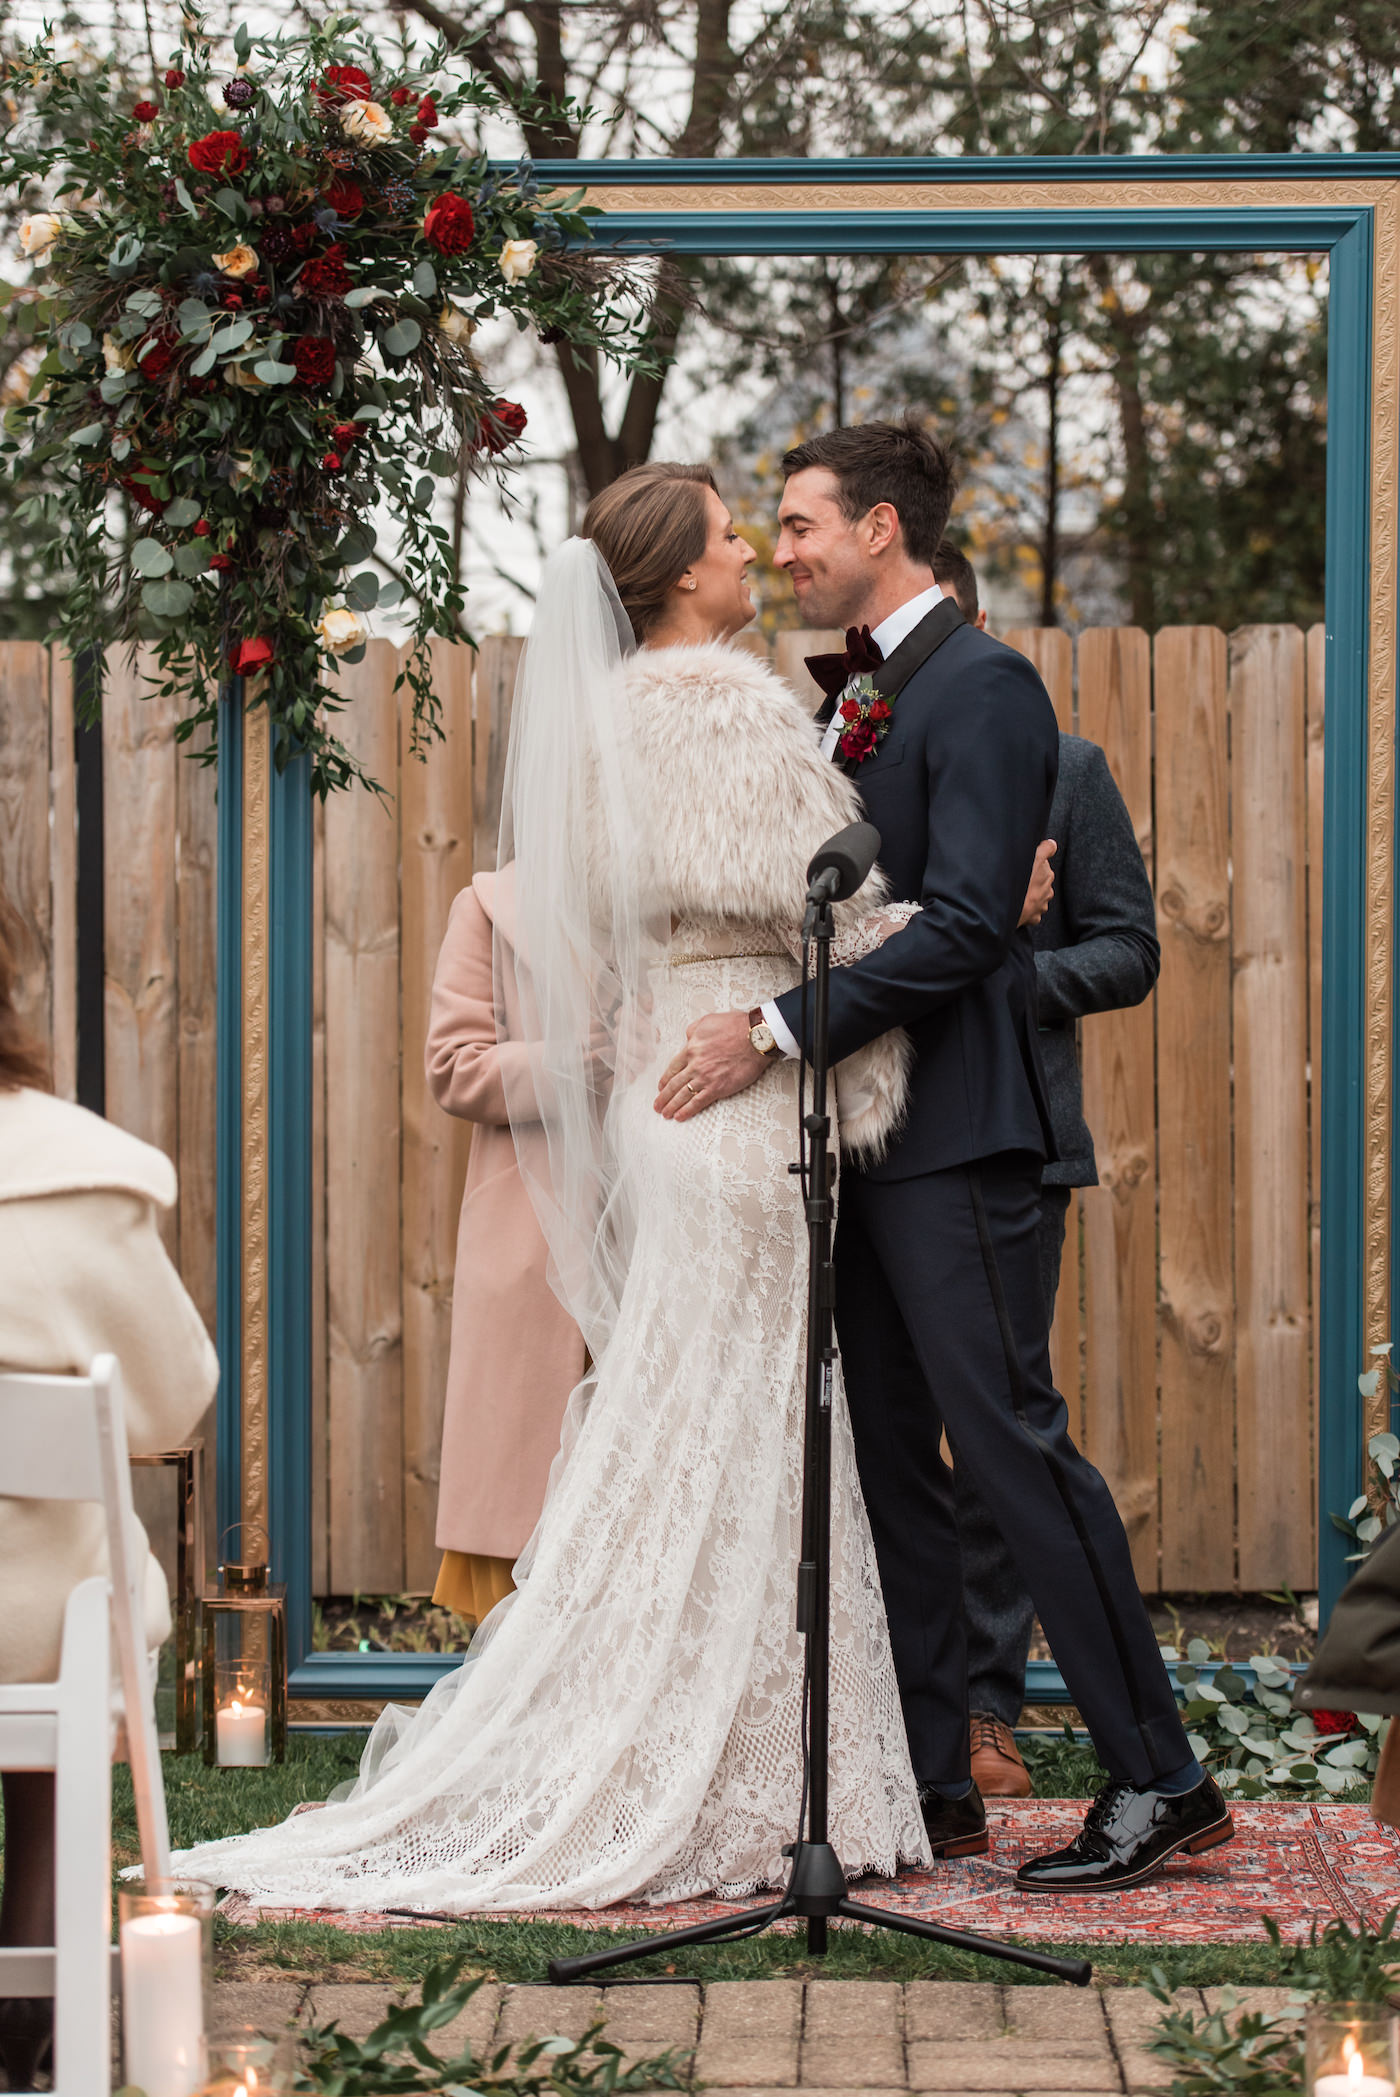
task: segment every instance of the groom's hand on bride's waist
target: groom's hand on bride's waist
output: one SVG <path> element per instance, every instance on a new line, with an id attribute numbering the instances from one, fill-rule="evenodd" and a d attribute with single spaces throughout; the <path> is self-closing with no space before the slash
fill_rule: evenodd
<path id="1" fill-rule="evenodd" d="M 688 1026 L 686 1047 L 668 1064 L 659 1082 L 655 1110 L 670 1120 L 685 1121 L 712 1105 L 747 1088 L 761 1075 L 766 1061 L 750 1041 L 751 1014 L 732 1011 L 706 1014 Z"/>

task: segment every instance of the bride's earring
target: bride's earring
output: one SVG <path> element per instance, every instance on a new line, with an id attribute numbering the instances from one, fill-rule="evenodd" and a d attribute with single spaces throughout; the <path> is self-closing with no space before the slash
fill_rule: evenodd
<path id="1" fill-rule="evenodd" d="M 692 591 L 696 589 L 698 585 L 697 580 L 693 578 L 683 578 L 683 586 Z"/>

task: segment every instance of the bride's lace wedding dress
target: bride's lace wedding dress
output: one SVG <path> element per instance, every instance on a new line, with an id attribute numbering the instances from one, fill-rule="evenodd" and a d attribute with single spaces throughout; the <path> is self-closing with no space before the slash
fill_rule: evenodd
<path id="1" fill-rule="evenodd" d="M 657 1076 L 692 1020 L 709 1010 L 750 1010 L 793 982 L 793 923 L 681 910 L 650 993 L 656 1045 L 613 1103 L 609 1124 L 635 1224 L 617 1316 L 554 1478 L 522 1583 L 418 1713 L 382 1719 L 352 1795 L 273 1829 L 199 1847 L 175 1858 L 177 1874 L 241 1890 L 267 1906 L 455 1912 L 595 1908 L 631 1896 L 667 1902 L 706 1892 L 735 1895 L 784 1882 L 783 1846 L 799 1832 L 803 1647 L 794 1625 L 801 1514 L 806 1240 L 798 1183 L 787 1170 L 796 1148 L 797 1065 L 780 1061 L 746 1091 L 684 1123 L 653 1111 Z M 832 1465 L 831 1838 L 849 1873 L 885 1873 L 929 1855 L 909 1762 L 870 1533 L 838 1379 Z M 835 776 L 792 847 L 794 866 L 836 824 L 850 796 Z M 768 675 L 753 660 L 715 649 L 732 679 Z"/>

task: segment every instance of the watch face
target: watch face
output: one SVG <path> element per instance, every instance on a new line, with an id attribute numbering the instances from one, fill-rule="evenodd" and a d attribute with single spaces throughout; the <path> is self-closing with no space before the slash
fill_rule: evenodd
<path id="1" fill-rule="evenodd" d="M 761 1022 L 750 1030 L 750 1039 L 753 1046 L 760 1055 L 768 1055 L 776 1045 L 775 1038 L 767 1022 Z"/>

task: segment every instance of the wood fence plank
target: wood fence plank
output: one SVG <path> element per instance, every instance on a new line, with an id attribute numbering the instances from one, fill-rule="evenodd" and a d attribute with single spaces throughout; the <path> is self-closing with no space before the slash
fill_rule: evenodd
<path id="1" fill-rule="evenodd" d="M 178 866 L 176 896 L 178 975 L 178 1167 L 180 1183 L 179 1261 L 182 1276 L 212 1336 L 215 1324 L 216 1260 L 215 1156 L 217 1043 L 215 893 L 217 869 L 216 770 L 181 753 L 176 761 L 176 802 L 178 822 Z"/>
<path id="2" fill-rule="evenodd" d="M 1004 637 L 1005 643 L 1028 657 L 1038 670 L 1046 686 L 1062 732 L 1074 732 L 1074 694 L 1073 649 L 1069 634 L 1059 628 L 1027 627 L 1009 630 Z"/>
<path id="3" fill-rule="evenodd" d="M 311 1552 L 313 1593 L 330 1593 L 328 1390 L 326 1142 L 327 1122 L 326 1073 L 325 804 L 318 799 L 313 810 L 311 1175 L 312 1228 L 311 1253 L 311 1427 L 312 1459 Z"/>
<path id="4" fill-rule="evenodd" d="M 52 908 L 50 952 L 53 1082 L 56 1095 L 70 1101 L 76 1098 L 77 1062 L 77 834 L 73 672 L 71 658 L 57 647 L 50 655 L 51 883 Z"/>
<path id="5" fill-rule="evenodd" d="M 1164 1588 L 1228 1589 L 1234 1585 L 1234 1343 L 1230 1088 L 1231 1018 L 1226 643 L 1214 628 L 1173 628 L 1157 634 L 1154 653 L 1157 768 L 1155 804 L 1159 927 L 1163 953 L 1158 999 L 1161 1374 L 1162 1580 Z"/>
<path id="6" fill-rule="evenodd" d="M 51 946 L 53 929 L 49 807 L 50 793 L 50 667 L 48 650 L 38 642 L 9 642 L 0 647 L 0 884 L 23 928 L 15 1002 L 22 1021 L 52 1051 L 52 1006 Z"/>
<path id="7" fill-rule="evenodd" d="M 403 1366 L 399 1220 L 400 1160 L 400 1077 L 397 703 L 392 689 L 398 662 L 389 641 L 374 640 L 361 663 L 342 670 L 348 701 L 337 731 L 390 798 L 386 801 L 358 789 L 336 795 L 327 807 L 325 828 L 326 1124 L 328 1347 L 328 1511 L 331 1591 L 398 1592 L 404 1584 L 402 1370 Z"/>
<path id="8" fill-rule="evenodd" d="M 431 745 L 423 763 L 409 755 L 411 724 L 406 703 L 401 711 L 402 1240 L 404 1363 L 404 1491 L 405 1583 L 409 1591 L 432 1591 L 440 1558 L 435 1543 L 443 1409 L 449 1357 L 456 1234 L 466 1170 L 471 1125 L 442 1113 L 428 1091 L 423 1065 L 432 979 L 452 900 L 472 877 L 472 650 L 447 640 L 432 642 L 434 687 L 441 705 L 445 740 Z"/>
<path id="9" fill-rule="evenodd" d="M 516 674 L 525 643 L 520 637 L 498 636 L 482 640 L 475 668 L 473 832 L 473 865 L 476 870 L 495 871 L 505 763 Z"/>
<path id="10" fill-rule="evenodd" d="M 1160 1546 L 1156 1332 L 1156 1121 L 1153 1000 L 1133 1009 L 1090 1015 L 1081 1026 L 1085 1116 L 1094 1138 L 1100 1185 L 1083 1193 L 1085 1277 L 1085 1450 L 1106 1478 L 1126 1525 L 1139 1582 L 1150 1591 L 1158 1587 Z M 1150 874 L 1153 864 L 1151 670 L 1149 637 L 1138 628 L 1088 630 L 1078 642 L 1079 721 L 1082 734 L 1102 746 L 1128 810 Z"/>
<path id="11" fill-rule="evenodd" d="M 1310 1300 L 1312 1323 L 1310 1390 L 1314 1424 L 1320 1419 L 1319 1326 L 1321 1229 L 1321 1138 L 1320 1049 L 1322 1037 L 1323 821 L 1326 627 L 1319 622 L 1306 633 L 1306 800 L 1307 846 L 1309 1150 L 1310 1168 L 1309 1237 Z M 1314 1488 L 1316 1483 L 1316 1443 L 1314 1439 Z"/>
<path id="12" fill-rule="evenodd" d="M 1248 1590 L 1313 1584 L 1314 1576 L 1308 1302 L 1307 957 L 1305 899 L 1306 805 L 1303 635 L 1293 625 L 1243 628 L 1230 641 L 1230 677 L 1234 968 L 1233 991 L 1237 1481 L 1240 1586 Z"/>
<path id="13" fill-rule="evenodd" d="M 162 694 L 142 676 L 151 659 L 114 648 L 104 663 L 102 704 L 105 949 L 104 1030 L 107 1116 L 179 1162 L 179 1043 L 177 873 L 176 698 Z M 173 1259 L 180 1258 L 179 1209 L 160 1217 L 161 1234 Z"/>
<path id="14" fill-rule="evenodd" d="M 802 703 L 815 713 L 825 694 L 806 670 L 804 659 L 808 656 L 844 649 L 845 633 L 840 629 L 785 629 L 777 634 L 773 657 L 773 665 L 778 675 L 786 681 Z"/>

